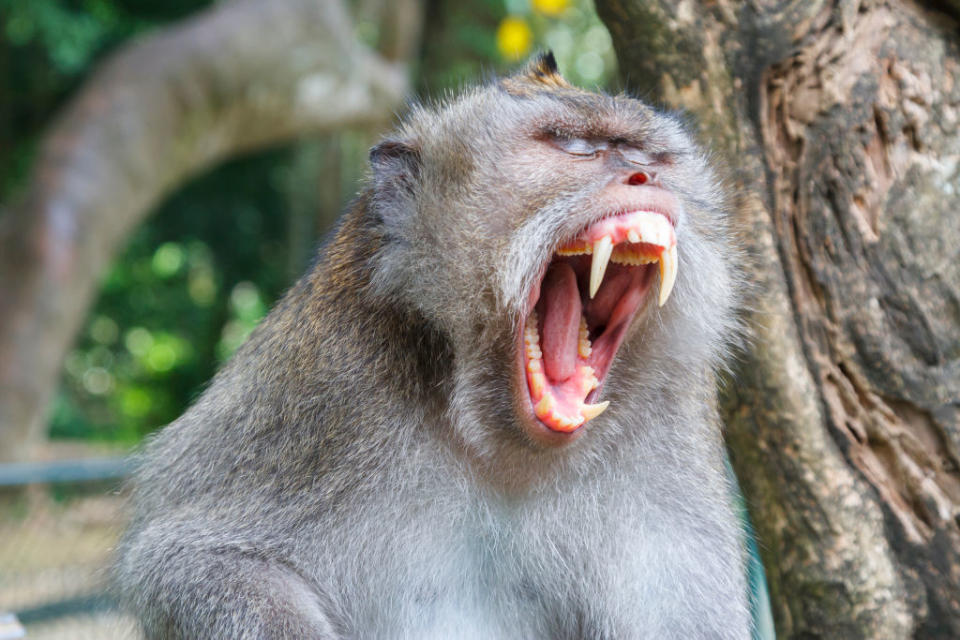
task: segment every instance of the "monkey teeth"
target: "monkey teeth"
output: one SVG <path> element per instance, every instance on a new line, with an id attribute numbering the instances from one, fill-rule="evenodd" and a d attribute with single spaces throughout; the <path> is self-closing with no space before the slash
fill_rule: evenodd
<path id="1" fill-rule="evenodd" d="M 524 329 L 524 347 L 528 388 L 536 417 L 553 430 L 564 432 L 571 432 L 602 413 L 610 403 L 587 404 L 583 399 L 600 385 L 593 368 L 583 362 L 592 352 L 586 320 L 581 317 L 577 352 L 581 361 L 572 377 L 551 386 L 545 374 L 539 340 L 539 318 L 536 311 L 531 311 Z"/>
<path id="2" fill-rule="evenodd" d="M 577 243 L 572 243 L 572 244 L 561 247 L 556 251 L 557 255 L 564 256 L 588 255 L 592 254 L 592 247 L 584 245 L 582 246 Z"/>
<path id="3" fill-rule="evenodd" d="M 631 249 L 627 246 L 621 245 L 614 248 L 610 261 L 615 263 L 624 264 L 630 266 L 640 266 L 651 263 L 658 262 L 658 257 L 649 255 L 639 251 Z"/>
<path id="4" fill-rule="evenodd" d="M 538 318 L 536 311 L 531 311 L 524 332 L 524 348 L 527 362 L 526 367 L 528 374 L 535 375 L 543 371 L 542 362 L 543 355 L 539 345 Z"/>
<path id="5" fill-rule="evenodd" d="M 678 270 L 678 257 L 676 245 L 673 245 L 666 250 L 661 257 L 659 267 L 661 279 L 660 291 L 657 305 L 662 307 L 668 298 L 673 288 Z"/>
<path id="6" fill-rule="evenodd" d="M 581 392 L 585 395 L 599 386 L 599 381 L 595 375 L 595 371 L 592 367 L 586 366 L 583 370 L 583 376 Z"/>
<path id="7" fill-rule="evenodd" d="M 583 317 L 581 317 L 578 338 L 578 354 L 585 359 L 591 355 L 592 349 L 589 337 L 586 321 Z M 591 368 L 591 374 L 594 372 Z"/>
<path id="8" fill-rule="evenodd" d="M 603 413 L 609 405 L 610 401 L 605 401 L 600 403 L 589 405 L 584 404 L 581 408 L 581 413 L 586 420 L 592 419 Z"/>
<path id="9" fill-rule="evenodd" d="M 659 305 L 665 304 L 675 284 L 679 263 L 674 229 L 667 215 L 649 211 L 633 211 L 603 219 L 593 224 L 576 238 L 556 249 L 557 258 L 545 269 L 535 305 L 543 319 L 532 309 L 523 328 L 523 370 L 534 415 L 547 428 L 560 432 L 572 432 L 607 409 L 609 401 L 590 404 L 586 401 L 600 387 L 633 316 L 640 307 L 655 277 L 650 269 L 609 268 L 611 262 L 628 267 L 641 267 L 658 263 L 660 276 Z M 575 259 L 585 255 L 591 258 Z"/>
<path id="10" fill-rule="evenodd" d="M 672 225 L 663 214 L 644 211 L 638 211 L 599 221 L 582 236 L 558 249 L 556 253 L 560 256 L 592 255 L 589 284 L 589 297 L 594 298 L 602 283 L 609 261 L 634 267 L 659 262 L 661 281 L 658 305 L 663 306 L 670 294 L 676 279 L 678 264 L 675 233 Z"/>
<path id="11" fill-rule="evenodd" d="M 613 248 L 613 242 L 611 236 L 604 236 L 593 243 L 593 255 L 590 274 L 589 293 L 591 299 L 594 297 L 603 279 Z"/>

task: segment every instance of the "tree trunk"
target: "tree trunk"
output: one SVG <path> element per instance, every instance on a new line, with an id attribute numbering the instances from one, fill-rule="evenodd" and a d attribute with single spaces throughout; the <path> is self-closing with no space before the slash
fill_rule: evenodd
<path id="1" fill-rule="evenodd" d="M 236 0 L 218 3 L 194 17 L 127 46 L 103 63 L 45 135 L 24 199 L 0 214 L 0 460 L 18 459 L 43 431 L 46 410 L 64 355 L 85 315 L 100 273 L 125 238 L 158 200 L 188 177 L 229 156 L 309 132 L 337 130 L 352 125 L 388 122 L 408 91 L 406 60 L 394 56 L 410 55 L 419 36 L 419 0 L 404 0 L 394 5 L 382 2 L 383 31 L 400 34 L 388 43 L 389 55 L 381 56 L 356 40 L 342 0 Z"/>
<path id="2" fill-rule="evenodd" d="M 624 77 L 631 87 L 668 105 L 692 111 L 699 119 L 701 136 L 728 164 L 749 263 L 745 266 L 753 286 L 745 315 L 752 339 L 722 393 L 732 460 L 747 499 L 767 573 L 780 638 L 960 638 L 960 152 L 960 52 L 957 21 L 960 3 L 950 0 L 926 8 L 911 1 L 797 0 L 791 2 L 719 0 L 597 0 L 598 9 L 612 34 Z"/>

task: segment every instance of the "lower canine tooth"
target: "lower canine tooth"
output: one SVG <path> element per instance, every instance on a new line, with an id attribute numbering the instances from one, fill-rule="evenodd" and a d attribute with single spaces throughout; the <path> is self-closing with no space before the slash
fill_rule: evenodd
<path id="1" fill-rule="evenodd" d="M 594 297 L 601 283 L 613 249 L 612 237 L 605 236 L 595 242 L 593 246 L 590 279 L 589 295 L 591 299 Z"/>
<path id="2" fill-rule="evenodd" d="M 675 244 L 663 252 L 660 258 L 660 265 L 659 267 L 661 279 L 658 305 L 662 307 L 668 298 L 671 292 L 675 282 L 678 269 L 678 257 L 676 244 Z"/>
<path id="3" fill-rule="evenodd" d="M 590 420 L 598 416 L 605 411 L 609 405 L 609 401 L 605 401 L 597 404 L 583 404 L 580 410 L 581 414 L 584 418 L 584 421 Z"/>

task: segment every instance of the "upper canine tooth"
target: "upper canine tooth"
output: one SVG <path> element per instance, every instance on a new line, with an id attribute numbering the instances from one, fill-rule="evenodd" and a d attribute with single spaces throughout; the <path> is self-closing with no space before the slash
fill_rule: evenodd
<path id="1" fill-rule="evenodd" d="M 662 252 L 659 267 L 661 279 L 658 305 L 662 307 L 668 298 L 671 292 L 675 282 L 678 269 L 678 257 L 676 244 Z"/>
<path id="2" fill-rule="evenodd" d="M 591 300 L 594 297 L 603 279 L 604 274 L 613 249 L 612 237 L 605 236 L 593 243 L 593 248 L 590 279 L 590 288 L 589 292 Z"/>

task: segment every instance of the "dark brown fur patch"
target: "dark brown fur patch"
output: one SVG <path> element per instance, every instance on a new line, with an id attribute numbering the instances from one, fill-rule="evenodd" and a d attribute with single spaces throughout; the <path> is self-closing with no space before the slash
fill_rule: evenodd
<path id="1" fill-rule="evenodd" d="M 539 54 L 532 59 L 521 73 L 503 80 L 503 84 L 509 93 L 516 95 L 527 95 L 536 90 L 549 89 L 573 89 L 572 85 L 560 74 L 554 55 L 550 50 Z"/>

